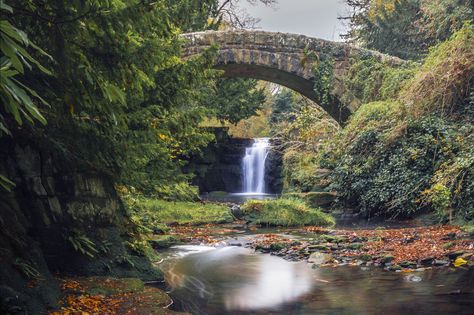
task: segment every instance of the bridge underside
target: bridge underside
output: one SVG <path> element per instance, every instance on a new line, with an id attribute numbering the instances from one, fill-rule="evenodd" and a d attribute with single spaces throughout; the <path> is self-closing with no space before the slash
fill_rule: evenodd
<path id="1" fill-rule="evenodd" d="M 303 95 L 318 104 L 318 97 L 314 90 L 314 85 L 313 81 L 304 78 L 298 75 L 271 67 L 253 64 L 246 64 L 229 63 L 225 64 L 219 64 L 214 68 L 224 70 L 224 77 L 239 77 L 257 79 L 272 82 L 289 88 Z M 349 117 L 351 113 L 347 107 L 343 106 L 339 104 L 332 104 L 321 107 L 331 116 L 340 123 L 345 122 Z"/>

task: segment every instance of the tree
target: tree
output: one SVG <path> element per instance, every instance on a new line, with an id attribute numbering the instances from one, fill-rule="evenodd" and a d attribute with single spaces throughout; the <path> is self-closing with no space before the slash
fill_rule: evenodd
<path id="1" fill-rule="evenodd" d="M 352 14 L 340 18 L 349 21 L 350 31 L 342 37 L 366 47 L 407 59 L 419 59 L 427 53 L 429 47 L 439 42 L 447 39 L 456 31 L 460 29 L 466 20 L 472 20 L 473 10 L 470 0 L 345 0 L 352 9 Z"/>
<path id="2" fill-rule="evenodd" d="M 218 119 L 222 122 L 227 121 L 233 124 L 238 123 L 241 119 L 246 119 L 256 114 L 257 110 L 261 109 L 265 101 L 265 96 L 263 90 L 256 87 L 257 83 L 257 80 L 238 78 L 232 78 L 230 79 L 218 79 L 216 86 L 216 93 L 208 101 L 208 106 L 213 109 L 213 112 Z"/>

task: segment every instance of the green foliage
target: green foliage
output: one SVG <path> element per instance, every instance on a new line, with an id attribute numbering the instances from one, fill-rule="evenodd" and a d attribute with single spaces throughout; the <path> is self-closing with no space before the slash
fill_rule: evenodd
<path id="1" fill-rule="evenodd" d="M 316 101 L 317 104 L 324 107 L 329 105 L 333 105 L 336 100 L 332 94 L 334 75 L 334 60 L 323 54 L 321 54 L 318 61 L 314 67 L 313 72 L 315 77 L 314 84 L 314 90 L 318 97 Z"/>
<path id="2" fill-rule="evenodd" d="M 434 210 L 442 220 L 454 218 L 469 221 L 474 217 L 474 175 L 473 117 L 470 113 L 474 59 L 470 47 L 474 46 L 472 25 L 468 24 L 452 35 L 451 39 L 432 48 L 423 65 L 390 70 L 375 61 L 361 60 L 354 65 L 346 83 L 360 97 L 366 101 L 376 99 L 383 100 L 362 105 L 333 141 L 327 142 L 324 151 L 322 165 L 333 170 L 331 189 L 338 191 L 341 200 L 350 206 L 357 208 L 367 215 L 410 216 L 424 209 Z M 396 84 L 392 79 L 393 75 L 398 78 Z M 364 81 L 364 75 L 369 79 Z"/>
<path id="3" fill-rule="evenodd" d="M 16 268 L 24 275 L 28 278 L 33 279 L 39 279 L 41 275 L 40 273 L 31 262 L 20 258 L 16 258 L 13 264 L 14 267 Z"/>
<path id="4" fill-rule="evenodd" d="M 371 57 L 368 58 L 361 56 L 352 64 L 348 72 L 343 79 L 345 93 L 342 97 L 342 103 L 349 103 L 352 98 L 357 98 L 360 102 L 365 103 L 382 100 L 396 99 L 401 90 L 405 85 L 407 80 L 413 77 L 417 65 L 413 63 L 408 63 L 395 67 Z"/>
<path id="5" fill-rule="evenodd" d="M 283 182 L 283 191 L 286 192 L 292 191 L 303 192 L 318 190 L 320 186 L 320 179 L 316 171 L 319 166 L 319 160 L 317 156 L 308 152 L 293 150 L 292 148 L 285 151 L 283 158 L 283 168 L 282 172 Z"/>
<path id="6" fill-rule="evenodd" d="M 200 56 L 185 60 L 181 59 L 182 39 L 178 36 L 181 31 L 203 30 L 209 28 L 208 19 L 217 9 L 217 0 L 170 0 L 148 1 L 126 0 L 91 1 L 49 1 L 39 4 L 26 0 L 19 0 L 14 6 L 22 9 L 6 15 L 6 20 L 28 32 L 29 38 L 40 46 L 47 47 L 48 55 L 36 52 L 38 59 L 52 70 L 53 76 L 47 77 L 40 71 L 30 71 L 24 80 L 29 93 L 41 101 L 31 90 L 41 90 L 50 107 L 41 114 L 50 122 L 46 127 L 36 126 L 32 133 L 46 138 L 58 150 L 85 167 L 115 175 L 118 182 L 135 188 L 147 194 L 172 200 L 182 198 L 189 200 L 196 198 L 193 190 L 185 184 L 191 179 L 181 171 L 187 159 L 213 140 L 213 135 L 200 128 L 203 119 L 213 115 L 234 122 L 253 114 L 263 101 L 263 95 L 255 86 L 255 81 L 237 79 L 216 81 L 220 72 L 212 69 L 217 47 L 211 47 Z M 23 33 L 18 31 L 14 42 L 32 45 Z M 18 50 L 27 61 L 44 70 L 38 62 Z M 15 55 L 10 54 L 12 66 L 21 67 L 22 63 L 18 63 Z M 8 25 L 2 23 L 2 34 Z M 34 112 L 23 111 L 33 117 Z M 2 44 L 2 50 L 10 47 Z"/>
<path id="7" fill-rule="evenodd" d="M 10 134 L 6 123 L 7 115 L 11 115 L 17 124 L 22 125 L 24 119 L 32 123 L 35 119 L 39 121 L 43 124 L 46 124 L 46 120 L 39 110 L 33 99 L 39 101 L 44 105 L 49 104 L 37 94 L 35 90 L 31 89 L 27 84 L 23 83 L 24 79 L 22 77 L 25 73 L 25 68 L 31 71 L 33 70 L 32 63 L 41 73 L 50 74 L 52 73 L 40 64 L 27 50 L 29 48 L 42 55 L 51 58 L 47 53 L 31 42 L 25 33 L 11 24 L 8 20 L 4 19 L 5 16 L 3 11 L 13 13 L 13 9 L 9 6 L 2 2 L 0 9 L 2 13 L 2 18 L 0 21 L 0 45 L 3 55 L 0 59 L 0 72 L 1 76 L 0 87 L 0 98 L 2 102 L 2 106 L 0 109 L 0 134 L 5 133 Z"/>
<path id="8" fill-rule="evenodd" d="M 400 135 L 394 136 L 394 132 L 401 132 L 391 128 L 379 128 L 375 127 L 363 128 L 349 139 L 342 140 L 349 145 L 340 151 L 333 164 L 328 166 L 334 169 L 332 188 L 337 190 L 342 198 L 352 206 L 356 207 L 368 215 L 383 213 L 392 216 L 411 216 L 426 205 L 420 201 L 421 194 L 429 185 L 436 168 L 442 163 L 455 157 L 460 148 L 460 144 L 457 139 L 459 135 L 459 126 L 447 122 L 437 117 L 427 117 L 414 121 L 407 121 L 405 129 Z M 379 127 L 385 125 L 379 121 L 375 121 Z"/>
<path id="9" fill-rule="evenodd" d="M 306 225 L 331 226 L 335 223 L 333 218 L 329 215 L 324 213 L 319 209 L 309 207 L 304 201 L 297 199 L 281 199 L 267 200 L 250 200 L 243 204 L 241 208 L 245 219 L 254 223 L 259 224 L 275 226 L 301 226 Z"/>
<path id="10" fill-rule="evenodd" d="M 70 243 L 74 250 L 78 252 L 91 258 L 92 258 L 99 252 L 97 248 L 95 243 L 86 236 L 78 232 L 73 233 L 73 234 L 66 237 L 67 241 Z"/>
<path id="11" fill-rule="evenodd" d="M 229 79 L 218 79 L 216 86 L 216 94 L 207 99 L 208 108 L 212 108 L 215 115 L 221 122 L 227 121 L 233 124 L 238 123 L 241 119 L 246 119 L 256 114 L 258 110 L 262 108 L 265 101 L 265 96 L 263 90 L 256 87 L 258 80 L 238 78 L 231 78 Z"/>
<path id="12" fill-rule="evenodd" d="M 329 140 L 339 128 L 338 124 L 325 112 L 318 106 L 304 98 L 293 94 L 284 90 L 276 98 L 273 104 L 274 109 L 271 116 L 271 120 L 273 133 L 272 136 L 282 143 L 281 149 L 283 157 L 283 166 L 282 170 L 283 190 L 285 192 L 293 191 L 304 192 L 315 190 L 321 190 L 322 182 L 318 173 L 319 163 L 319 149 L 328 138 Z"/>
<path id="13" fill-rule="evenodd" d="M 462 28 L 463 22 L 467 20 L 472 20 L 473 13 L 472 2 L 468 0 L 380 0 L 353 1 L 346 1 L 353 10 L 353 14 L 349 17 L 351 28 L 345 37 L 351 40 L 362 44 L 366 47 L 403 58 L 418 59 L 427 53 L 429 47 L 447 39 L 455 32 Z"/>
<path id="14" fill-rule="evenodd" d="M 272 105 L 272 111 L 270 117 L 270 125 L 273 126 L 283 121 L 292 120 L 292 115 L 297 109 L 297 104 L 294 100 L 294 95 L 292 91 L 288 89 L 284 89 L 279 93 L 278 93 Z"/>
<path id="15" fill-rule="evenodd" d="M 358 208 L 367 215 L 380 214 L 395 216 L 409 216 L 430 204 L 442 213 L 450 206 L 457 208 L 459 213 L 465 206 L 458 199 L 462 194 L 468 210 L 474 198 L 469 183 L 469 172 L 472 172 L 472 162 L 467 159 L 473 147 L 464 140 L 470 132 L 469 128 L 450 122 L 438 117 L 426 117 L 416 120 L 407 120 L 401 115 L 399 103 L 389 102 L 380 102 L 363 105 L 339 136 L 333 146 L 333 151 L 325 161 L 327 166 L 333 169 L 331 188 L 337 190 L 342 199 L 350 205 Z M 428 189 L 435 182 L 443 184 Z M 452 176 L 448 175 L 450 167 Z M 457 197 L 453 199 L 455 190 Z M 432 196 L 426 199 L 426 195 Z M 463 216 L 470 217 L 464 213 Z"/>

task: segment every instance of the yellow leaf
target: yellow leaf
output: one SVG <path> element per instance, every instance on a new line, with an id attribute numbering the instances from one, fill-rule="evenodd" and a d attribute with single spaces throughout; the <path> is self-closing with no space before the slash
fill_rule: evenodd
<path id="1" fill-rule="evenodd" d="M 467 264 L 467 261 L 464 259 L 460 257 L 458 257 L 454 262 L 454 266 L 457 267 L 459 267 L 463 265 Z"/>

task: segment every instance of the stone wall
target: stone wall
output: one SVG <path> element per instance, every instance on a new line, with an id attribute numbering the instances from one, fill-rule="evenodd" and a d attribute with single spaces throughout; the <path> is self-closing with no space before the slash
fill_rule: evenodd
<path id="1" fill-rule="evenodd" d="M 55 307 L 59 297 L 59 291 L 56 279 L 51 275 L 55 273 L 76 276 L 104 275 L 138 277 L 149 280 L 162 279 L 161 273 L 153 268 L 147 258 L 137 256 L 126 247 L 129 222 L 124 207 L 116 193 L 112 177 L 91 170 L 90 166 L 82 168 L 78 163 L 58 154 L 59 152 L 44 148 L 52 147 L 38 141 L 2 138 L 0 142 L 0 173 L 5 175 L 16 183 L 16 187 L 10 192 L 0 191 L 0 312 L 19 314 L 39 314 L 50 308 Z M 94 250 L 85 249 L 95 257 L 90 257 L 72 245 L 73 240 L 80 241 L 80 237 L 85 237 L 93 243 Z"/>

